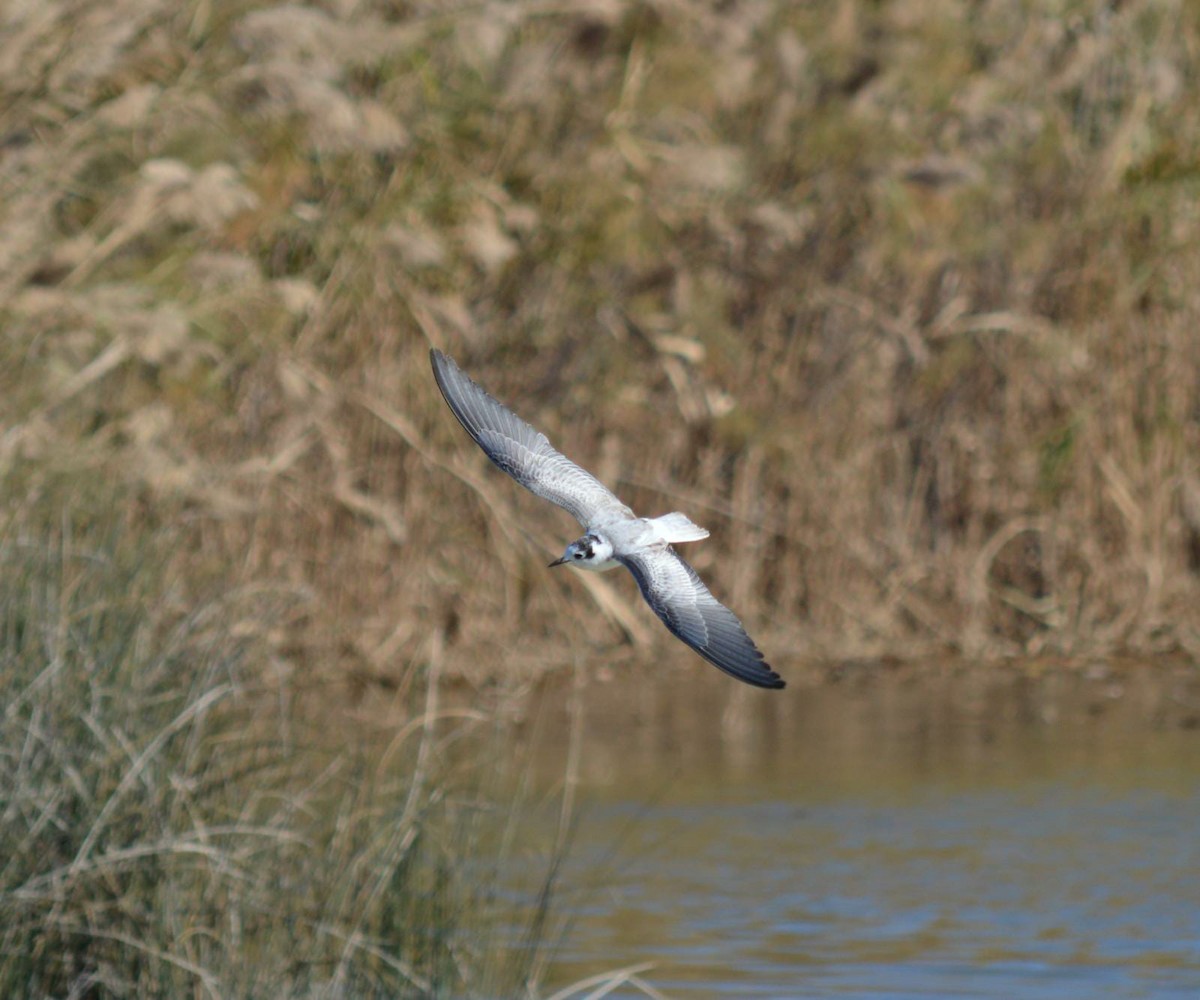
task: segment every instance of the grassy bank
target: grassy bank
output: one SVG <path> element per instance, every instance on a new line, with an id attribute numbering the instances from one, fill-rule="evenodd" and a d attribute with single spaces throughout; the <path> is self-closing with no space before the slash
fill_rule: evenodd
<path id="1" fill-rule="evenodd" d="M 539 569 L 573 528 L 485 468 L 444 411 L 427 369 L 427 346 L 441 346 L 648 513 L 684 506 L 714 533 L 694 559 L 784 666 L 790 656 L 1196 652 L 1200 535 L 1197 413 L 1200 142 L 1197 9 L 1179 0 L 1122 3 L 703 3 L 340 5 L 130 2 L 13 7 L 0 34 L 3 158 L 0 162 L 1 462 L 80 463 L 124 482 L 146 508 L 190 523 L 184 574 L 234 566 L 242 585 L 289 586 L 314 598 L 286 629 L 287 662 L 305 674 L 400 686 L 436 627 L 448 634 L 448 670 L 481 680 L 557 666 L 567 609 L 590 606 L 571 639 L 612 658 L 629 635 L 637 658 L 663 641 L 630 587 L 606 578 L 591 592 Z"/>
<path id="2" fill-rule="evenodd" d="M 411 997 L 516 995 L 532 983 L 542 944 L 534 934 L 524 950 L 500 949 L 498 932 L 518 933 L 529 916 L 519 900 L 497 906 L 500 818 L 487 799 L 488 766 L 448 768 L 442 750 L 473 722 L 439 712 L 433 686 L 405 725 L 393 728 L 353 719 L 326 698 L 295 684 L 264 646 L 263 635 L 286 617 L 290 595 L 236 588 L 184 603 L 169 553 L 180 539 L 169 532 L 139 537 L 96 506 L 121 509 L 122 498 L 65 503 L 61 519 L 10 518 L 0 544 L 0 994 L 17 997 Z"/>

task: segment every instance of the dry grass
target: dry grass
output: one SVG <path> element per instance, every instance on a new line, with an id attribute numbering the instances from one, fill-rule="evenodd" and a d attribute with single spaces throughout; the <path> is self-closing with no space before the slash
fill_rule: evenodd
<path id="1" fill-rule="evenodd" d="M 446 776 L 442 747 L 465 723 L 439 717 L 434 678 L 421 716 L 398 733 L 337 721 L 340 713 L 303 697 L 284 675 L 260 677 L 269 661 L 256 638 L 229 627 L 240 613 L 278 622 L 291 602 L 290 595 L 232 591 L 189 609 L 179 607 L 180 583 L 164 570 L 168 537 L 132 539 L 97 508 L 79 504 L 57 526 L 38 525 L 38 515 L 10 519 L 0 549 L 0 788 L 0 994 L 27 997 L 442 996 L 476 988 L 504 993 L 524 972 L 474 943 L 488 926 L 489 853 L 463 778 Z"/>
<path id="2" fill-rule="evenodd" d="M 474 911 L 459 877 L 479 842 L 437 847 L 427 833 L 457 824 L 431 757 L 437 673 L 481 685 L 658 656 L 703 669 L 655 625 L 627 580 L 558 578 L 542 571 L 574 527 L 489 468 L 443 407 L 428 369 L 427 348 L 437 344 L 647 514 L 682 507 L 714 533 L 692 556 L 782 669 L 808 658 L 1197 653 L 1200 646 L 1200 335 L 1200 8 L 1183 0 L 1019 4 L 1012 0 L 709 4 L 693 0 L 286 5 L 219 0 L 43 0 L 0 10 L 0 471 L 5 500 L 0 991 L 60 995 L 405 995 L 536 981 L 547 956 L 533 939 L 520 969 L 455 949 Z M 401 705 L 399 754 L 381 769 L 359 718 L 335 726 L 297 711 L 281 691 L 345 692 L 347 683 Z M 578 988 L 600 993 L 635 969 Z"/>
<path id="3" fill-rule="evenodd" d="M 437 343 L 648 513 L 683 506 L 715 532 L 695 559 L 785 669 L 793 657 L 1196 651 L 1200 508 L 1197 450 L 1200 122 L 1196 101 L 1200 17 L 1182 0 L 1024 6 L 1012 3 L 838 3 L 342 4 L 334 8 L 133 1 L 11 6 L 0 34 L 0 271 L 4 324 L 0 468 L 38 477 L 81 467 L 124 481 L 139 498 L 138 522 L 181 524 L 179 573 L 226 574 L 234 586 L 287 586 L 309 601 L 273 638 L 277 654 L 303 674 L 406 686 L 434 627 L 448 632 L 447 670 L 475 678 L 530 675 L 561 662 L 561 640 L 605 652 L 665 642 L 622 581 L 604 578 L 587 594 L 539 569 L 572 529 L 484 466 L 442 408 L 426 366 L 426 347 Z"/>

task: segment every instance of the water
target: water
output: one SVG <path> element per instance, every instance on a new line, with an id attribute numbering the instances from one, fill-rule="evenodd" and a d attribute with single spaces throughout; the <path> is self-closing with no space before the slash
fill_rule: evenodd
<path id="1" fill-rule="evenodd" d="M 839 684 L 793 685 L 778 698 L 736 688 L 717 675 L 680 686 L 677 676 L 650 687 L 589 682 L 581 692 L 548 694 L 524 731 L 525 758 L 539 787 L 552 790 L 571 775 L 573 835 L 555 896 L 562 937 L 548 981 L 550 991 L 602 972 L 648 962 L 642 978 L 672 998 L 821 997 L 1200 997 L 1200 707 L 1195 672 L 1132 668 L 1120 673 L 1027 676 L 1017 672 L 854 671 Z M 531 845 L 555 825 L 548 808 L 528 834 L 530 847 L 515 869 L 544 870 L 545 852 Z M 646 996 L 628 984 L 606 996 Z M 568 767 L 573 732 L 579 765 Z"/>

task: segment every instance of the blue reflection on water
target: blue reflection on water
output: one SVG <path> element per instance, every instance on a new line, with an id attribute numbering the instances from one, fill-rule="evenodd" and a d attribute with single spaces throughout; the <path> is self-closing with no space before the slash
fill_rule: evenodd
<path id="1" fill-rule="evenodd" d="M 818 802 L 753 801 L 744 787 L 733 802 L 595 803 L 587 808 L 574 843 L 562 906 L 573 918 L 556 963 L 556 981 L 635 962 L 653 961 L 652 983 L 671 997 L 1200 997 L 1200 792 L 1117 791 L 1061 775 L 1054 781 L 1019 788 L 977 791 L 935 786 L 907 799 L 875 797 Z M 641 996 L 631 988 L 608 996 Z"/>

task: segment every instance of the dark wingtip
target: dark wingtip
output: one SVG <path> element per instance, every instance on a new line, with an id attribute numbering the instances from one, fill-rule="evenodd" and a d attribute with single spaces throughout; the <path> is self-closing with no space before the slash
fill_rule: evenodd
<path id="1" fill-rule="evenodd" d="M 766 664 L 762 664 L 766 674 L 761 675 L 740 677 L 742 679 L 753 685 L 766 689 L 777 690 L 782 689 L 786 686 L 786 682 Z"/>
<path id="2" fill-rule="evenodd" d="M 692 647 L 704 658 L 723 671 L 739 681 L 758 688 L 776 690 L 784 688 L 786 684 L 783 678 L 761 659 L 761 655 L 755 646 L 756 658 L 749 662 L 732 663 L 713 657 L 709 651 L 700 648 Z"/>
<path id="3" fill-rule="evenodd" d="M 429 357 L 435 380 L 445 400 L 458 419 L 463 422 L 451 399 L 451 394 L 446 380 L 449 373 L 454 372 L 462 373 L 456 362 L 443 352 L 435 348 L 431 348 Z"/>
<path id="4" fill-rule="evenodd" d="M 780 675 L 764 660 L 760 651 L 754 645 L 754 660 L 750 662 L 739 664 L 737 669 L 732 669 L 728 666 L 712 661 L 722 669 L 729 673 L 737 679 L 758 688 L 777 690 L 785 687 L 786 683 Z"/>

